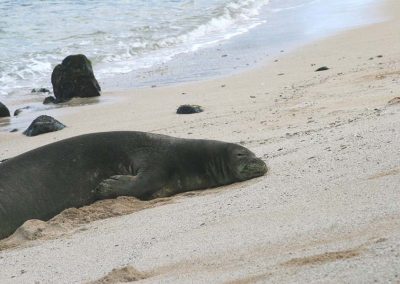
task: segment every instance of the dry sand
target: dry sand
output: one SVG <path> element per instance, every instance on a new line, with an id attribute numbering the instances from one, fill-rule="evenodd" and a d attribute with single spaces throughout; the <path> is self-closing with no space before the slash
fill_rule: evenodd
<path id="1" fill-rule="evenodd" d="M 181 137 L 208 138 L 241 143 L 266 160 L 271 170 L 267 176 L 209 191 L 188 194 L 149 204 L 128 198 L 106 201 L 81 209 L 70 209 L 49 222 L 31 221 L 11 238 L 2 242 L 4 250 L 0 252 L 0 283 L 80 283 L 84 282 L 111 283 L 139 280 L 143 283 L 255 283 L 310 282 L 337 283 L 400 282 L 400 153 L 399 148 L 400 98 L 400 2 L 392 0 L 382 10 L 389 16 L 387 21 L 347 32 L 312 44 L 257 69 L 227 78 L 159 88 L 144 88 L 122 93 L 104 93 L 107 102 L 70 108 L 68 112 L 54 112 L 55 116 L 69 127 L 64 130 L 31 138 L 13 133 L 0 133 L 0 159 L 8 158 L 41 145 L 82 133 L 111 130 L 141 130 Z M 187 103 L 201 104 L 206 111 L 197 115 L 179 116 L 174 113 L 178 105 Z M 319 66 L 329 66 L 329 71 L 314 72 Z"/>

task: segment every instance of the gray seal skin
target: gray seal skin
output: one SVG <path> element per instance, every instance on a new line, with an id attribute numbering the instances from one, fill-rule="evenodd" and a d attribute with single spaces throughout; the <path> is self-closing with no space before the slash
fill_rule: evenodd
<path id="1" fill-rule="evenodd" d="M 210 188 L 245 180 L 264 175 L 268 171 L 265 163 L 246 148 L 235 144 L 209 140 L 183 139 L 162 135 L 130 131 L 119 131 L 88 134 L 67 139 L 43 146 L 7 160 L 0 164 L 0 239 L 9 236 L 28 219 L 48 220 L 66 208 L 83 206 L 100 199 L 111 198 L 123 195 L 136 197 L 143 200 L 168 196 L 187 191 Z"/>

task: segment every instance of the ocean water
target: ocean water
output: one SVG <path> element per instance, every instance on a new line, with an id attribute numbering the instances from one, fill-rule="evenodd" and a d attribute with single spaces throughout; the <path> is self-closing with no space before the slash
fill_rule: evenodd
<path id="1" fill-rule="evenodd" d="M 81 53 L 86 55 L 92 62 L 97 79 L 105 79 L 167 62 L 179 54 L 192 52 L 245 33 L 265 21 L 259 17 L 260 10 L 268 4 L 268 0 L 106 0 L 99 1 L 59 0 L 18 0 L 6 1 L 0 0 L 0 98 L 20 89 L 49 86 L 52 69 L 68 55 Z"/>
<path id="2" fill-rule="evenodd" d="M 62 111 L 73 111 L 72 105 L 42 105 L 45 94 L 30 93 L 31 88 L 52 88 L 50 79 L 53 68 L 69 55 L 83 53 L 92 61 L 94 72 L 103 90 L 115 90 L 146 86 L 157 86 L 211 78 L 231 74 L 269 62 L 269 68 L 274 68 L 274 61 L 284 54 L 301 46 L 344 30 L 385 20 L 378 7 L 384 0 L 177 0 L 84 0 L 16 0 L 10 1 L 0 0 L 0 99 L 13 113 L 16 109 L 25 107 L 22 114 L 10 118 L 0 119 L 0 131 L 21 130 L 27 127 L 32 119 L 42 114 L 57 115 Z M 78 102 L 73 104 L 105 102 L 112 100 L 109 96 L 101 96 L 99 100 Z"/>

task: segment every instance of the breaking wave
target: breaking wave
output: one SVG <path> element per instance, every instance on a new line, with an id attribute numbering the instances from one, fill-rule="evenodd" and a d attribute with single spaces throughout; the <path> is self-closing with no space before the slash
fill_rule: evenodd
<path id="1" fill-rule="evenodd" d="M 261 8 L 268 3 L 268 0 L 240 0 L 162 1 L 161 6 L 155 7 L 145 0 L 137 0 L 129 4 L 125 1 L 78 1 L 69 3 L 59 0 L 50 5 L 37 3 L 28 5 L 15 4 L 8 2 L 0 5 L 0 24 L 1 38 L 4 44 L 0 46 L 0 96 L 8 94 L 14 89 L 23 88 L 31 88 L 50 85 L 50 77 L 53 67 L 69 54 L 83 53 L 90 58 L 94 66 L 95 74 L 101 79 L 166 62 L 178 54 L 190 52 L 218 43 L 244 33 L 263 22 L 258 16 Z M 68 21 L 68 27 L 61 23 L 57 16 L 61 13 Z M 93 17 L 88 19 L 83 16 L 89 10 L 93 12 Z M 107 14 L 112 5 L 114 14 Z M 42 17 L 31 16 L 36 14 Z"/>

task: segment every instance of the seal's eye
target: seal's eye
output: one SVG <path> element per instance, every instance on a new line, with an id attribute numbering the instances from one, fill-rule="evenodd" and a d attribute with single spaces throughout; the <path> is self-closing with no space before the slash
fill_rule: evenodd
<path id="1" fill-rule="evenodd" d="M 244 153 L 240 152 L 236 154 L 238 158 L 239 157 L 240 159 L 240 157 L 244 157 L 246 155 Z"/>

